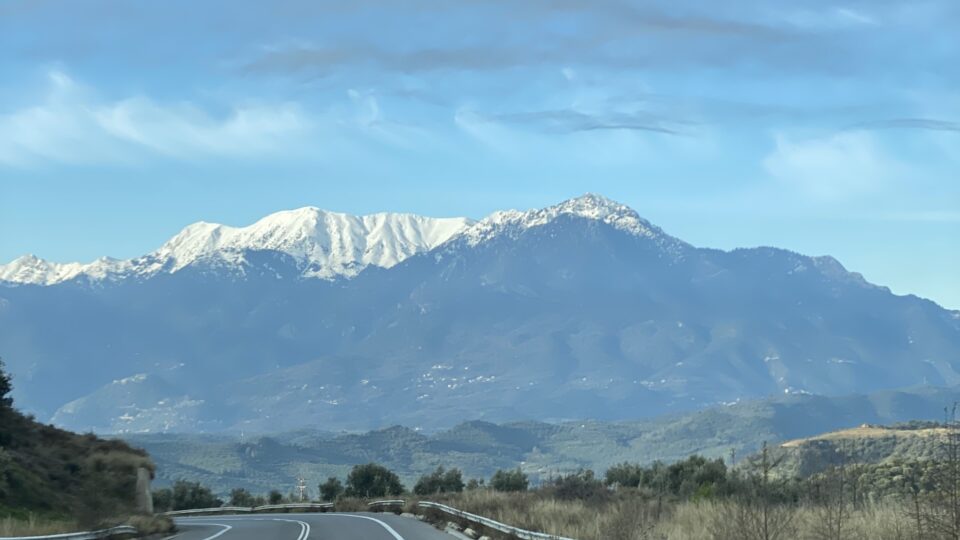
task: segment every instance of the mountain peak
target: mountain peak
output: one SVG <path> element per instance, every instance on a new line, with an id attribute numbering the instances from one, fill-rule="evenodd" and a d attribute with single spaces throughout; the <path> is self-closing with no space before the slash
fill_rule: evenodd
<path id="1" fill-rule="evenodd" d="M 623 204 L 598 194 L 592 193 L 586 193 L 586 194 L 566 200 L 554 206 L 562 209 L 569 213 L 574 213 L 579 215 L 599 217 L 605 215 L 618 213 L 629 214 L 637 214 L 634 210 Z"/>
<path id="2" fill-rule="evenodd" d="M 594 193 L 588 193 L 545 208 L 525 211 L 512 210 L 496 212 L 464 231 L 462 235 L 470 245 L 479 245 L 503 234 L 513 238 L 524 231 L 547 224 L 562 216 L 572 216 L 602 222 L 614 228 L 634 236 L 647 238 L 672 251 L 676 251 L 687 244 L 666 234 L 662 230 L 641 217 L 636 211 L 626 205 Z"/>

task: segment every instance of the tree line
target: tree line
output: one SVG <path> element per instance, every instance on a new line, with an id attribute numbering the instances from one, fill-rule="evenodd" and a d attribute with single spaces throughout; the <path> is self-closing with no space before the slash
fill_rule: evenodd
<path id="1" fill-rule="evenodd" d="M 267 495 L 255 495 L 244 488 L 233 489 L 226 500 L 217 497 L 211 489 L 199 483 L 181 479 L 174 482 L 173 487 L 153 490 L 153 502 L 157 511 L 183 510 L 227 506 L 250 507 L 288 502 L 299 502 L 299 496 L 293 493 L 285 495 L 280 490 L 271 490 Z M 322 501 L 331 502 L 343 497 L 356 498 L 373 498 L 403 495 L 408 492 L 397 474 L 386 467 L 375 462 L 354 466 L 344 481 L 336 477 L 330 477 L 318 486 L 318 492 Z M 510 470 L 498 470 L 488 482 L 483 479 L 470 479 L 465 483 L 461 469 L 455 468 L 447 469 L 440 465 L 433 471 L 420 477 L 410 492 L 419 496 L 453 493 L 488 487 L 494 491 L 509 492 L 526 491 L 529 487 L 529 477 L 518 468 Z"/>

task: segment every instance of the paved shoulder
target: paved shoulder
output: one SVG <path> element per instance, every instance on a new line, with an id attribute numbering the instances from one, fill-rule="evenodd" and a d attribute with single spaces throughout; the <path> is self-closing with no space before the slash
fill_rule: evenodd
<path id="1" fill-rule="evenodd" d="M 314 532 L 313 538 L 326 540 L 451 540 L 452 537 L 428 524 L 415 519 L 399 516 L 389 513 L 376 513 L 358 512 L 353 513 L 302 514 L 296 519 L 304 519 L 310 523 Z"/>
<path id="2" fill-rule="evenodd" d="M 452 536 L 444 532 L 437 529 L 431 525 L 413 518 L 405 517 L 389 513 L 381 513 L 373 514 L 361 513 L 357 515 L 371 515 L 382 520 L 393 528 L 406 540 L 453 540 Z"/>

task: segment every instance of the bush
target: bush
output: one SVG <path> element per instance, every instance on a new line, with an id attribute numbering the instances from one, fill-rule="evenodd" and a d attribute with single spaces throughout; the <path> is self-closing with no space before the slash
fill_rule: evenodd
<path id="1" fill-rule="evenodd" d="M 334 501 L 344 493 L 344 488 L 340 480 L 335 477 L 329 477 L 326 482 L 319 485 L 319 490 L 323 501 L 329 502 Z"/>
<path id="2" fill-rule="evenodd" d="M 155 512 L 165 512 L 173 509 L 173 492 L 168 487 L 152 491 L 152 496 Z"/>
<path id="3" fill-rule="evenodd" d="M 604 500 L 609 497 L 609 492 L 602 482 L 596 478 L 592 470 L 587 469 L 551 480 L 544 488 L 545 492 L 560 500 Z"/>
<path id="4" fill-rule="evenodd" d="M 605 484 L 612 486 L 643 488 L 658 494 L 686 498 L 696 495 L 703 497 L 724 493 L 728 486 L 728 471 L 722 459 L 709 460 L 699 455 L 693 455 L 683 460 L 667 465 L 658 461 L 648 466 L 626 463 L 616 465 L 608 469 L 605 474 Z"/>
<path id="5" fill-rule="evenodd" d="M 144 516 L 133 516 L 128 520 L 127 524 L 137 528 L 140 537 L 145 537 L 161 535 L 165 535 L 173 531 L 175 527 L 173 522 L 170 518 L 162 516 Z"/>
<path id="6" fill-rule="evenodd" d="M 439 493 L 445 493 L 462 492 L 464 488 L 461 471 L 455 468 L 447 471 L 441 466 L 432 473 L 423 476 L 419 479 L 414 488 L 414 493 L 418 495 L 431 495 Z"/>
<path id="7" fill-rule="evenodd" d="M 191 482 L 184 480 L 177 480 L 174 484 L 172 491 L 172 510 L 181 510 L 207 508 L 215 508 L 223 505 L 223 501 L 215 497 L 209 488 L 203 486 L 198 482 Z"/>
<path id="8" fill-rule="evenodd" d="M 347 478 L 347 487 L 345 491 L 346 496 L 368 498 L 372 497 L 395 496 L 403 494 L 404 488 L 397 475 L 385 467 L 374 463 L 354 466 Z"/>
<path id="9" fill-rule="evenodd" d="M 231 491 L 229 506 L 244 507 L 252 507 L 256 505 L 255 497 L 244 488 L 236 488 Z"/>
<path id="10" fill-rule="evenodd" d="M 281 492 L 277 490 L 270 490 L 268 497 L 268 504 L 272 505 L 281 504 L 283 501 L 283 496 Z"/>
<path id="11" fill-rule="evenodd" d="M 518 468 L 510 471 L 500 470 L 496 471 L 491 479 L 490 484 L 494 490 L 504 492 L 514 492 L 527 491 L 529 484 L 528 476 Z"/>
<path id="12" fill-rule="evenodd" d="M 631 464 L 625 462 L 608 468 L 605 474 L 605 484 L 612 486 L 631 487 L 635 488 L 640 486 L 644 473 L 644 467 L 637 464 Z"/>

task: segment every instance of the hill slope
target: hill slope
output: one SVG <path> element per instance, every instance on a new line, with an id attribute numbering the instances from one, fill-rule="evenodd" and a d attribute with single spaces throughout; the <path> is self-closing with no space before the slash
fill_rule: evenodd
<path id="1" fill-rule="evenodd" d="M 534 481 L 587 467 L 599 472 L 623 461 L 647 463 L 657 460 L 674 462 L 695 453 L 711 457 L 729 458 L 732 449 L 740 459 L 757 450 L 765 440 L 771 443 L 815 435 L 864 423 L 895 423 L 917 418 L 935 418 L 942 413 L 942 404 L 960 398 L 959 389 L 918 389 L 832 398 L 796 395 L 710 408 L 702 411 L 627 422 L 586 421 L 560 424 L 521 422 L 498 424 L 472 420 L 430 435 L 399 426 L 361 434 L 340 434 L 311 430 L 275 434 L 263 437 L 191 434 L 126 435 L 126 439 L 149 450 L 157 463 L 159 485 L 181 478 L 200 480 L 224 494 L 234 487 L 245 487 L 259 493 L 273 489 L 288 490 L 298 476 L 304 476 L 312 488 L 331 475 L 343 477 L 354 464 L 376 461 L 396 470 L 410 487 L 419 475 L 433 470 L 438 465 L 461 468 L 467 477 L 488 477 L 497 469 L 521 466 Z M 801 468 L 785 463 L 784 469 L 799 473 Z M 831 462 L 807 460 L 821 468 Z"/>
<path id="2" fill-rule="evenodd" d="M 136 493 L 138 469 L 143 468 L 153 473 L 154 466 L 144 451 L 132 448 L 122 441 L 101 439 L 93 435 L 79 435 L 38 423 L 18 412 L 0 398 L 0 516 L 9 513 L 19 515 L 28 512 L 69 516 L 87 525 L 97 525 L 100 519 L 131 515 L 136 510 Z M 4 376 L 0 361 L 0 380 Z"/>

